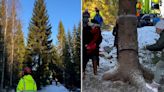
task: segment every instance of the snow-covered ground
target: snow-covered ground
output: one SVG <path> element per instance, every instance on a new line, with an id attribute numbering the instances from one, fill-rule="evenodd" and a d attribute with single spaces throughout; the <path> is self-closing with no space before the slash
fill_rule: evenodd
<path id="1" fill-rule="evenodd" d="M 42 88 L 41 90 L 40 90 L 36 92 L 69 92 L 69 90 L 62 85 L 60 84 L 56 85 L 55 81 L 54 83 L 53 81 L 52 85 L 47 85 L 47 86 Z"/>
<path id="2" fill-rule="evenodd" d="M 152 44 L 156 42 L 156 41 L 159 37 L 160 36 L 156 33 L 155 28 L 154 26 L 145 26 L 147 27 L 138 28 L 138 41 L 139 45 L 138 43 L 139 47 L 139 48 L 143 48 L 144 46 Z"/>
<path id="3" fill-rule="evenodd" d="M 100 65 L 98 69 L 98 75 L 93 75 L 92 61 L 88 62 L 86 70 L 86 76 L 84 80 L 83 81 L 83 92 L 142 92 L 142 90 L 138 89 L 131 85 L 129 85 L 120 81 L 114 82 L 108 81 L 104 81 L 102 80 L 102 76 L 106 71 L 110 70 L 110 71 L 114 70 L 117 63 L 116 54 L 116 49 L 117 48 L 113 47 L 114 41 L 114 36 L 113 36 L 111 31 L 102 31 L 102 33 L 103 39 L 101 44 L 100 45 L 100 53 L 104 55 L 99 57 L 100 59 Z M 140 28 L 137 29 L 138 33 L 138 37 L 139 55 L 139 60 L 141 64 L 150 69 L 153 71 L 154 71 L 155 66 L 156 65 L 152 64 L 152 57 L 154 57 L 154 55 L 153 53 L 149 51 L 144 49 L 144 46 L 155 43 L 159 36 L 155 31 L 155 27 L 153 26 L 148 26 Z M 114 58 L 109 58 L 112 56 Z"/>

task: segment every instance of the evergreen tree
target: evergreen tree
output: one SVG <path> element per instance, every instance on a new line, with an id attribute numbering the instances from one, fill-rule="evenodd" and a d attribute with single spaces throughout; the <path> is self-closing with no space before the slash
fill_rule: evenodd
<path id="1" fill-rule="evenodd" d="M 28 41 L 26 55 L 27 53 L 27 60 L 29 60 L 29 61 L 25 63 L 32 67 L 35 70 L 34 75 L 35 73 L 34 77 L 36 81 L 38 88 L 40 88 L 40 85 L 44 85 L 49 84 L 48 77 L 49 79 L 50 72 L 48 66 L 48 65 L 50 62 L 51 61 L 50 58 L 48 58 L 51 52 L 52 48 L 52 40 L 50 39 L 51 31 L 51 26 L 49 22 L 48 16 L 45 3 L 44 0 L 36 0 L 34 6 L 33 15 L 31 19 L 31 21 L 29 25 L 29 28 Z M 36 59 L 33 59 L 34 58 Z"/>
<path id="2" fill-rule="evenodd" d="M 74 82 L 75 80 L 75 85 L 79 87 L 80 87 L 80 79 L 81 81 L 80 76 L 80 69 L 81 61 L 80 63 L 81 59 L 80 61 L 81 57 L 80 58 L 81 54 L 81 50 L 80 52 L 81 48 L 80 50 L 81 46 L 81 40 L 80 42 L 81 38 L 80 39 L 81 35 L 80 33 L 81 31 L 81 25 L 80 22 L 77 29 L 75 25 L 73 31 L 73 36 L 72 40 L 73 44 L 73 60 L 74 66 L 75 78 Z"/>
<path id="3" fill-rule="evenodd" d="M 6 56 L 5 69 L 5 85 L 10 85 L 8 84 L 10 79 L 9 80 L 10 73 L 10 69 L 9 71 L 10 67 L 9 69 L 10 65 L 11 57 L 11 38 L 12 30 L 11 32 L 12 28 L 12 25 L 11 27 L 12 23 L 11 17 L 10 16 L 7 22 L 7 23 L 6 27 L 7 25 L 6 30 L 6 39 L 5 43 L 6 47 Z"/>
<path id="4" fill-rule="evenodd" d="M 18 20 L 17 17 L 17 11 L 16 6 L 17 4 L 15 0 L 11 0 L 13 1 L 10 3 L 5 2 L 6 8 L 4 11 L 4 14 L 7 16 L 4 16 L 3 21 L 4 25 L 5 45 L 6 54 L 5 71 L 5 81 L 6 85 L 8 85 L 12 86 L 13 84 L 13 76 L 14 68 L 13 70 L 14 60 L 14 53 L 15 45 L 14 41 L 15 37 L 15 33 L 17 32 L 17 28 L 16 28 Z M 10 9 L 10 11 L 7 10 Z M 8 84 L 9 83 L 11 84 Z"/>
<path id="5" fill-rule="evenodd" d="M 81 57 L 81 23 L 79 23 L 76 33 L 74 33 L 74 37 L 76 37 L 75 41 L 74 42 L 75 45 L 74 50 L 75 53 L 74 58 L 75 65 L 76 79 L 76 83 L 78 84 L 76 84 L 79 88 L 80 86 L 80 79 L 81 81 L 80 76 L 81 69 L 80 71 L 81 67 L 80 69 L 81 65 L 80 67 L 81 63 L 80 60 L 81 62 L 80 58 L 81 59 L 80 55 Z"/>
<path id="6" fill-rule="evenodd" d="M 77 75 L 78 77 L 76 70 L 77 72 L 76 68 L 77 70 L 76 66 L 76 62 L 74 62 L 74 60 L 77 55 L 75 55 L 75 51 L 74 47 L 77 47 L 73 45 L 77 45 L 73 43 L 73 39 L 71 33 L 70 35 L 70 31 L 68 31 L 68 33 L 66 43 L 66 52 L 67 52 L 65 61 L 66 65 L 66 77 L 67 75 L 66 80 L 66 85 L 69 86 L 73 85 L 77 87 L 77 86 L 80 87 L 80 86 L 76 85 L 81 83 L 76 80 L 80 80 L 80 75 L 78 78 Z M 76 27 L 74 27 L 74 30 L 76 30 Z M 75 37 L 74 40 L 76 40 Z"/>
<path id="7" fill-rule="evenodd" d="M 77 52 L 76 52 L 78 56 L 77 55 L 76 67 L 75 71 L 76 69 L 76 73 L 77 77 L 76 75 L 77 82 L 75 82 L 79 84 L 75 84 L 79 87 L 80 87 L 81 81 L 81 23 L 79 23 L 77 33 L 77 43 L 76 41 L 77 47 L 76 48 Z"/>
<path id="8" fill-rule="evenodd" d="M 7 32 L 3 32 L 7 30 L 6 29 L 5 27 L 7 27 L 3 24 L 5 24 L 4 21 L 4 17 L 6 20 L 6 4 L 5 0 L 1 0 L 0 3 L 0 12 L 1 10 L 0 15 L 0 40 L 1 38 L 0 42 L 1 50 L 1 54 L 0 52 L 1 56 L 0 59 L 2 63 L 0 64 L 3 66 L 0 67 L 1 71 L 0 70 L 1 74 L 0 76 L 1 78 L 0 79 L 1 83 L 0 87 L 3 88 L 4 84 L 5 83 L 3 83 L 5 79 L 4 79 L 5 65 L 5 61 L 4 63 L 5 59 L 5 55 L 6 51 L 5 47 L 6 49 L 5 42 L 5 33 Z"/>
<path id="9" fill-rule="evenodd" d="M 58 39 L 58 52 L 60 60 L 60 62 L 62 62 L 63 69 L 62 67 L 63 75 L 63 80 L 60 81 L 64 83 L 65 83 L 65 66 L 66 68 L 65 59 L 66 59 L 65 56 L 67 52 L 66 51 L 66 47 L 65 49 L 66 45 L 66 39 L 64 27 L 62 21 L 59 22 L 58 31 L 58 37 L 57 35 Z"/>
<path id="10" fill-rule="evenodd" d="M 52 51 L 52 52 L 49 58 L 51 58 L 51 62 L 49 63 L 49 67 L 51 71 L 52 76 L 54 77 L 52 78 L 57 78 L 59 82 L 60 80 L 60 82 L 64 79 L 62 78 L 63 76 L 62 71 L 63 65 L 62 67 L 62 62 L 60 62 L 60 60 L 59 55 L 57 51 L 57 47 L 55 46 L 53 46 Z"/>
<path id="11" fill-rule="evenodd" d="M 17 83 L 19 79 L 19 74 L 21 73 L 23 66 L 24 59 L 25 53 L 25 47 L 24 38 L 22 30 L 22 26 L 20 21 L 17 21 L 16 28 L 17 31 L 16 31 L 14 39 L 15 46 L 14 47 L 14 57 L 13 72 L 14 72 L 13 79 L 14 83 Z"/>
<path id="12" fill-rule="evenodd" d="M 69 48 L 69 52 L 71 57 L 71 62 L 73 62 L 73 48 L 72 35 L 70 32 L 70 31 L 69 29 L 67 34 L 68 34 L 67 40 L 68 38 L 67 42 L 68 41 Z"/>
<path id="13" fill-rule="evenodd" d="M 59 22 L 58 31 L 58 37 L 57 35 L 58 39 L 58 49 L 60 53 L 60 56 L 62 56 L 65 45 L 66 39 L 64 27 L 62 21 Z M 61 59 L 64 60 L 64 58 Z"/>
<path id="14" fill-rule="evenodd" d="M 77 51 L 76 50 L 77 46 L 76 42 L 77 44 L 77 29 L 75 25 L 74 24 L 73 32 L 73 36 L 72 40 L 73 44 L 73 54 L 74 58 L 73 56 L 73 61 L 76 62 L 77 56 Z"/>
<path id="15" fill-rule="evenodd" d="M 64 53 L 65 59 L 64 57 L 65 68 L 65 72 L 64 70 L 65 74 L 64 76 L 66 77 L 64 77 L 65 83 L 66 86 L 71 85 L 73 84 L 75 76 L 74 78 L 75 74 L 74 73 L 74 67 L 72 61 L 71 63 L 71 58 L 70 47 L 68 43 L 69 41 L 68 42 L 68 37 L 67 35 L 67 39 L 65 43 Z"/>

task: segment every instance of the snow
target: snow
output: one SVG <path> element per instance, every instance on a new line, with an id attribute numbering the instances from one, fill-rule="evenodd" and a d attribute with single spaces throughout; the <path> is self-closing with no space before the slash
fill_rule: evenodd
<path id="1" fill-rule="evenodd" d="M 158 38 L 159 38 L 159 35 L 156 33 L 155 28 L 154 26 L 148 26 L 140 28 L 137 29 L 138 35 L 138 40 L 139 48 L 143 48 L 144 46 L 149 45 L 155 43 Z"/>
<path id="2" fill-rule="evenodd" d="M 55 82 L 53 82 L 52 85 L 48 85 L 45 87 L 44 87 L 40 90 L 37 92 L 69 92 L 68 89 L 66 89 L 63 85 L 59 84 L 57 86 Z"/>
<path id="3" fill-rule="evenodd" d="M 102 33 L 102 35 L 103 39 L 101 44 L 100 45 L 100 50 L 99 48 L 100 54 L 100 63 L 99 61 L 100 66 L 98 68 L 98 75 L 94 75 L 93 72 L 92 62 L 90 60 L 88 63 L 86 69 L 86 75 L 84 80 L 83 81 L 83 92 L 145 92 L 140 90 L 142 90 L 143 89 L 138 89 L 131 85 L 129 85 L 120 81 L 113 82 L 111 81 L 103 81 L 102 78 L 102 74 L 103 76 L 104 72 L 113 71 L 117 68 L 117 58 L 116 49 L 117 48 L 113 47 L 114 43 L 114 36 L 112 35 L 112 31 L 107 31 L 103 30 Z M 154 56 L 154 54 L 153 53 L 149 51 L 144 49 L 144 46 L 152 44 L 154 44 L 159 37 L 159 36 L 155 31 L 155 27 L 153 26 L 145 26 L 147 27 L 137 28 L 138 35 L 139 59 L 139 61 L 143 66 L 148 68 L 152 70 L 153 71 L 155 70 L 155 66 L 156 65 L 152 64 L 152 59 Z M 160 56 L 160 53 L 158 53 L 159 55 L 157 56 Z M 150 90 L 147 92 L 151 92 Z M 112 55 L 112 58 L 108 58 L 111 57 Z"/>
<path id="4" fill-rule="evenodd" d="M 139 28 L 137 29 L 138 35 L 138 40 L 139 48 L 141 48 L 146 45 L 155 43 L 156 41 L 159 37 L 160 36 L 156 33 L 155 28 L 154 26 L 144 26 L 146 27 Z M 103 39 L 101 44 L 100 45 L 100 51 L 102 51 L 104 47 L 108 46 L 111 47 L 113 46 L 114 42 L 114 36 L 112 35 L 112 31 L 103 31 L 102 34 Z"/>
<path id="5" fill-rule="evenodd" d="M 107 31 L 103 31 L 102 34 L 103 39 L 100 45 L 100 47 L 103 47 L 108 46 L 112 47 L 114 43 L 114 35 L 113 37 L 112 32 Z M 109 41 L 109 39 L 110 39 L 110 40 Z"/>
<path id="6" fill-rule="evenodd" d="M 162 1 L 162 6 L 160 6 L 160 9 L 162 17 L 164 18 L 164 0 L 160 0 Z"/>
<path id="7" fill-rule="evenodd" d="M 116 53 L 116 49 L 117 48 L 113 47 L 114 43 L 114 36 L 112 35 L 112 31 L 102 31 L 102 35 L 103 39 L 101 44 L 100 45 L 100 54 L 103 54 L 104 56 L 105 57 L 100 57 L 100 68 L 102 69 L 106 69 L 104 70 L 108 69 L 108 70 L 113 68 L 117 65 L 117 61 L 116 57 L 117 57 Z M 146 27 L 139 28 L 137 29 L 138 35 L 138 40 L 139 52 L 143 52 L 138 54 L 143 58 L 141 58 L 139 59 L 142 64 L 144 59 L 145 62 L 146 60 L 150 61 L 149 63 L 152 61 L 150 60 L 148 60 L 149 59 L 144 57 L 145 55 L 145 54 L 150 57 L 153 57 L 150 54 L 150 52 L 146 50 L 147 51 L 143 50 L 145 51 L 141 50 L 145 47 L 144 46 L 152 44 L 154 44 L 159 37 L 160 36 L 156 33 L 155 28 L 154 26 L 144 26 Z M 104 48 L 106 48 L 107 47 L 111 49 L 110 53 L 107 52 L 107 50 L 106 52 Z M 110 58 L 110 56 L 114 57 L 112 59 L 108 59 L 109 56 Z M 150 66 L 148 63 L 147 65 Z"/>

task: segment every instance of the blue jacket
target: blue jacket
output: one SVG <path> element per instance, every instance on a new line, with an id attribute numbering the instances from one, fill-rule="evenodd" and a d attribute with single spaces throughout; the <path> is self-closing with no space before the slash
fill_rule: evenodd
<path id="1" fill-rule="evenodd" d="M 103 18 L 99 15 L 101 14 L 96 14 L 94 18 L 94 21 L 95 19 L 98 23 L 98 24 L 102 25 L 103 21 Z"/>

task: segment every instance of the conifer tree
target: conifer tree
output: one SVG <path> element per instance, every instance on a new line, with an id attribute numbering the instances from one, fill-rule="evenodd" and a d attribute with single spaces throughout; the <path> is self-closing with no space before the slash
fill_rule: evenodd
<path id="1" fill-rule="evenodd" d="M 60 81 L 65 84 L 65 83 L 66 77 L 65 79 L 66 72 L 65 74 L 66 65 L 65 61 L 66 57 L 66 52 L 67 54 L 66 48 L 67 50 L 66 45 L 66 37 L 63 23 L 62 22 L 61 20 L 59 23 L 58 30 L 58 34 L 57 39 L 58 37 L 58 52 L 60 60 L 60 61 L 62 64 L 62 71 L 63 75 L 62 79 L 64 79 Z"/>
<path id="2" fill-rule="evenodd" d="M 74 72 L 74 67 L 72 61 L 71 63 L 71 58 L 70 47 L 68 41 L 69 43 L 68 37 L 67 35 L 67 39 L 65 43 L 65 47 L 63 53 L 64 51 L 64 56 L 65 56 L 64 60 L 65 70 L 64 68 L 65 72 L 64 70 L 65 74 L 64 76 L 66 76 L 64 78 L 66 87 L 67 85 L 71 85 L 72 84 L 75 77 L 73 76 L 75 75 Z"/>
<path id="3" fill-rule="evenodd" d="M 81 81 L 81 23 L 78 24 L 77 35 L 77 40 L 76 45 L 77 43 L 76 48 L 76 53 L 78 56 L 77 57 L 77 61 L 75 62 L 76 64 L 76 69 L 75 67 L 77 77 L 76 75 L 76 78 L 77 79 L 76 82 L 78 84 L 75 84 L 79 87 L 80 87 Z"/>
<path id="4" fill-rule="evenodd" d="M 58 37 L 57 35 L 58 39 L 58 50 L 60 50 L 60 55 L 62 56 L 64 48 L 65 48 L 66 37 L 65 34 L 64 26 L 62 22 L 62 21 L 59 22 L 58 31 Z M 61 57 L 63 61 L 65 59 Z"/>
<path id="5" fill-rule="evenodd" d="M 57 48 L 58 47 L 54 46 L 53 45 L 52 52 L 49 58 L 51 58 L 51 62 L 49 64 L 49 69 L 53 77 L 53 78 L 57 78 L 59 82 L 62 82 L 63 78 L 62 79 L 63 76 L 62 71 L 63 65 L 62 67 L 62 62 L 60 60 L 59 55 L 57 51 Z"/>
<path id="6" fill-rule="evenodd" d="M 23 66 L 24 59 L 25 55 L 25 47 L 24 38 L 22 30 L 22 26 L 20 21 L 17 21 L 16 28 L 17 31 L 16 31 L 14 39 L 15 46 L 14 47 L 14 57 L 13 72 L 14 72 L 13 79 L 14 83 L 17 83 L 19 78 L 19 74 L 21 73 Z"/>
<path id="7" fill-rule="evenodd" d="M 70 31 L 71 30 L 68 30 L 67 37 L 68 41 L 67 39 L 69 47 L 69 51 L 71 58 L 71 62 L 73 62 L 73 45 L 72 38 L 73 40 L 72 35 Z"/>
<path id="8" fill-rule="evenodd" d="M 80 69 L 81 61 L 80 63 L 81 59 L 80 61 L 81 57 L 80 58 L 81 54 L 81 50 L 80 52 L 81 48 L 80 50 L 81 44 L 80 38 L 81 36 L 81 32 L 80 34 L 81 27 L 81 26 L 80 22 L 77 29 L 75 25 L 73 31 L 73 36 L 72 40 L 73 44 L 73 60 L 74 66 L 75 76 L 75 80 L 74 80 L 76 84 L 75 85 L 79 87 L 80 87 Z"/>
<path id="9" fill-rule="evenodd" d="M 51 61 L 50 58 L 48 58 L 52 49 L 52 40 L 50 39 L 51 33 L 51 26 L 49 22 L 49 18 L 47 13 L 46 6 L 44 0 L 36 0 L 34 6 L 33 13 L 33 17 L 32 15 L 31 21 L 29 25 L 29 28 L 28 41 L 26 55 L 27 53 L 27 60 L 29 60 L 29 61 L 25 63 L 27 64 L 35 70 L 35 74 L 34 77 L 36 80 L 36 82 L 39 89 L 40 87 L 40 85 L 44 85 L 49 84 L 48 78 L 50 74 L 48 66 L 49 62 Z"/>

